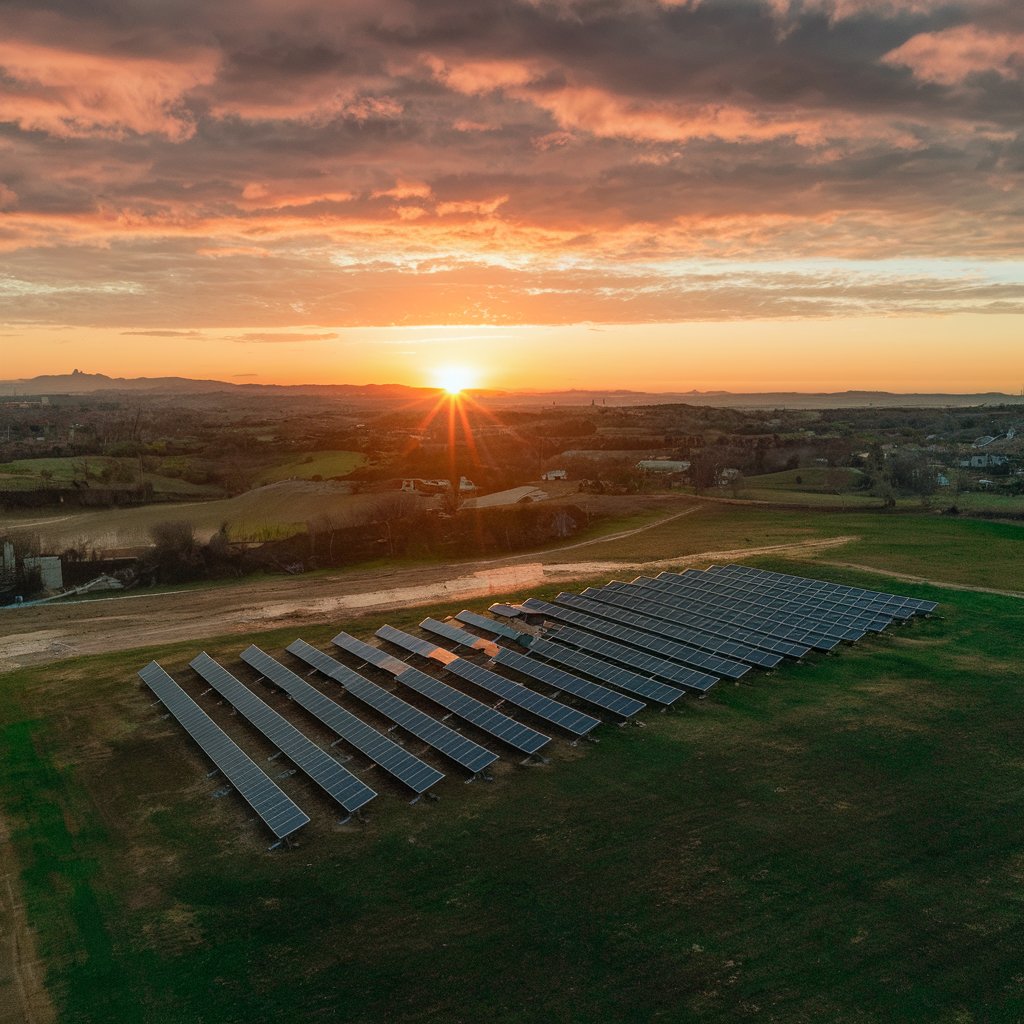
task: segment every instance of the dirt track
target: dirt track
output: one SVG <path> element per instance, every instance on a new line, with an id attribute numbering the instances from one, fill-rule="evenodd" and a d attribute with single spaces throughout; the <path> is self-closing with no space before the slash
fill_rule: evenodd
<path id="1" fill-rule="evenodd" d="M 773 553 L 800 556 L 847 543 L 854 538 L 842 537 L 766 546 L 695 553 L 649 562 L 598 561 L 570 562 L 509 560 L 466 563 L 456 568 L 443 566 L 272 579 L 220 588 L 184 590 L 156 595 L 141 593 L 108 598 L 0 611 L 0 672 L 74 657 L 233 633 L 246 634 L 270 628 L 329 621 L 332 615 L 349 618 L 360 614 L 432 603 L 500 596 L 546 583 L 652 570 Z M 597 546 L 621 534 L 583 543 Z M 546 559 L 558 555 L 557 550 L 544 553 Z M 665 523 L 661 520 L 630 533 Z"/>

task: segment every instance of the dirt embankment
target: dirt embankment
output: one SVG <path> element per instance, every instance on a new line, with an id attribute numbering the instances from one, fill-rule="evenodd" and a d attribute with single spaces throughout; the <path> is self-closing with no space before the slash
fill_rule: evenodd
<path id="1" fill-rule="evenodd" d="M 729 561 L 761 554 L 800 556 L 844 544 L 855 538 L 843 536 L 758 547 L 700 552 L 647 562 L 607 561 L 557 562 L 558 550 L 545 552 L 544 561 L 524 561 L 522 557 L 496 562 L 470 562 L 456 570 L 444 566 L 357 572 L 311 577 L 284 577 L 213 589 L 184 590 L 158 595 L 139 594 L 0 612 L 0 672 L 24 666 L 49 663 L 75 656 L 139 648 L 222 634 L 247 634 L 272 628 L 328 621 L 333 614 L 343 617 L 454 600 L 492 599 L 546 583 L 661 570 L 671 567 Z M 640 532 L 666 522 L 662 521 L 626 533 Z M 582 544 L 598 544 L 614 538 L 600 538 Z"/>

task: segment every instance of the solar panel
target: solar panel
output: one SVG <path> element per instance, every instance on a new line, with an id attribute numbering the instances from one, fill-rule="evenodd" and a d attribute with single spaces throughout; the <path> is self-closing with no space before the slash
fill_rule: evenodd
<path id="1" fill-rule="evenodd" d="M 669 638 L 689 643 L 696 647 L 765 668 L 774 668 L 782 659 L 781 655 L 760 650 L 735 641 L 683 625 L 670 623 L 639 611 L 633 611 L 625 607 L 617 607 L 612 603 L 605 603 L 591 596 L 592 591 L 589 587 L 581 596 L 570 594 L 559 594 L 556 598 L 556 603 L 608 619 Z"/>
<path id="2" fill-rule="evenodd" d="M 406 664 L 377 647 L 366 643 L 345 632 L 340 632 L 333 638 L 332 643 L 366 663 L 396 676 L 408 668 Z"/>
<path id="3" fill-rule="evenodd" d="M 350 745 L 417 794 L 425 792 L 444 778 L 443 773 L 419 759 L 363 721 L 346 710 L 253 644 L 241 654 L 241 658 L 268 680 L 285 692 L 306 711 L 324 724 Z"/>
<path id="4" fill-rule="evenodd" d="M 642 702 L 611 690 L 599 684 L 584 680 L 561 669 L 534 659 L 525 654 L 502 648 L 495 658 L 497 664 L 512 669 L 558 690 L 569 693 L 590 704 L 624 718 L 628 718 L 645 709 L 646 705 Z"/>
<path id="5" fill-rule="evenodd" d="M 750 666 L 701 651 L 689 646 L 587 614 L 535 599 L 529 598 L 523 604 L 524 609 L 532 613 L 540 613 L 556 621 L 565 622 L 585 630 L 643 650 L 656 652 L 663 658 L 690 666 L 695 666 L 710 673 L 734 679 L 740 678 L 749 671 Z"/>
<path id="6" fill-rule="evenodd" d="M 718 596 L 733 602 L 739 608 L 745 608 L 760 614 L 767 613 L 783 622 L 806 630 L 811 633 L 840 640 L 855 641 L 863 637 L 865 631 L 861 628 L 835 626 L 821 617 L 820 613 L 798 608 L 781 599 L 762 596 L 704 573 L 693 570 L 687 570 L 681 574 L 661 573 L 658 578 L 686 587 L 701 594 Z"/>
<path id="7" fill-rule="evenodd" d="M 670 598 L 684 600 L 687 607 L 696 608 L 701 614 L 766 633 L 770 636 L 799 645 L 828 652 L 838 646 L 839 640 L 805 628 L 787 624 L 761 610 L 757 612 L 735 600 L 692 588 L 684 587 L 660 578 L 656 579 L 640 576 L 630 585 L 657 592 Z"/>
<path id="8" fill-rule="evenodd" d="M 455 618 L 466 624 L 471 625 L 484 632 L 501 639 L 513 641 L 527 647 L 533 638 L 530 634 L 519 631 L 497 621 L 468 610 L 463 610 L 456 614 Z"/>
<path id="9" fill-rule="evenodd" d="M 378 794 L 353 775 L 334 758 L 297 729 L 207 654 L 203 652 L 194 658 L 190 664 L 193 669 L 277 747 L 288 759 L 349 813 L 357 811 Z"/>
<path id="10" fill-rule="evenodd" d="M 571 627 L 561 627 L 551 636 L 560 642 L 572 645 L 654 676 L 659 676 L 696 693 L 703 695 L 718 682 L 717 677 L 667 661 L 663 659 L 625 646 L 602 637 L 593 635 Z"/>
<path id="11" fill-rule="evenodd" d="M 538 638 L 530 647 L 531 654 L 574 669 L 630 693 L 636 694 L 656 703 L 669 706 L 685 695 L 683 690 L 636 673 L 625 668 L 551 641 Z"/>
<path id="12" fill-rule="evenodd" d="M 630 628 L 643 634 L 652 633 L 664 641 L 687 645 L 684 649 L 697 650 L 708 657 L 717 657 L 724 659 L 722 663 L 676 658 L 730 678 L 741 678 L 749 664 L 772 668 L 781 658 L 777 655 L 771 655 L 683 626 L 666 627 L 663 623 L 638 613 L 608 607 L 586 597 L 568 593 L 559 593 L 554 602 L 591 616 L 608 620 L 622 627 Z M 737 665 L 744 661 L 747 665 Z"/>
<path id="13" fill-rule="evenodd" d="M 536 753 L 550 742 L 550 738 L 522 724 L 455 688 L 416 669 L 407 668 L 396 680 L 408 687 L 466 721 L 510 746 L 528 755 Z"/>
<path id="14" fill-rule="evenodd" d="M 781 602 L 781 606 L 796 613 L 818 618 L 834 626 L 840 625 L 867 631 L 880 632 L 892 624 L 895 616 L 890 612 L 867 606 L 855 606 L 812 591 L 802 584 L 790 584 L 734 572 L 731 567 L 711 566 L 705 571 L 708 577 L 739 588 L 745 594 L 749 594 L 759 599 Z"/>
<path id="15" fill-rule="evenodd" d="M 739 606 L 765 610 L 784 621 L 839 639 L 857 640 L 862 637 L 865 630 L 861 627 L 847 627 L 843 624 L 835 624 L 819 609 L 805 608 L 784 594 L 760 593 L 755 584 L 732 580 L 707 571 L 686 570 L 681 574 L 669 573 L 658 576 L 673 582 L 680 582 L 701 592 L 719 595 L 735 600 Z"/>
<path id="16" fill-rule="evenodd" d="M 457 626 L 428 617 L 419 623 L 419 628 L 448 640 L 458 645 L 485 652 L 492 656 L 496 649 L 493 641 L 483 639 Z"/>
<path id="17" fill-rule="evenodd" d="M 473 774 L 480 772 L 498 759 L 497 755 L 395 696 L 302 640 L 296 640 L 286 649 L 344 687 L 349 694 L 365 703 L 409 733 L 443 754 Z"/>
<path id="18" fill-rule="evenodd" d="M 795 658 L 802 658 L 810 652 L 809 647 L 778 639 L 751 628 L 747 628 L 700 613 L 694 603 L 652 590 L 645 590 L 637 585 L 613 581 L 598 589 L 588 588 L 583 592 L 587 598 L 642 612 L 656 619 L 670 623 L 696 627 L 711 634 L 734 639 L 753 648 Z"/>
<path id="19" fill-rule="evenodd" d="M 490 670 L 458 657 L 446 666 L 447 670 L 467 681 L 498 696 L 504 700 L 562 728 L 577 736 L 583 736 L 600 724 L 599 720 L 537 693 Z"/>
<path id="20" fill-rule="evenodd" d="M 438 648 L 435 643 L 418 638 L 389 625 L 384 625 L 377 630 L 375 635 L 403 649 L 426 658 L 435 658 Z"/>
<path id="21" fill-rule="evenodd" d="M 137 673 L 181 726 L 192 738 L 278 839 L 287 839 L 311 820 L 251 758 L 240 749 L 157 662 L 152 661 Z"/>
<path id="22" fill-rule="evenodd" d="M 837 599 L 853 603 L 859 607 L 876 607 L 886 612 L 892 611 L 901 617 L 917 614 L 926 614 L 938 607 L 935 602 L 884 592 L 873 591 L 811 578 L 800 577 L 741 565 L 729 565 L 729 570 L 746 575 L 804 587 L 809 591 L 826 594 Z"/>

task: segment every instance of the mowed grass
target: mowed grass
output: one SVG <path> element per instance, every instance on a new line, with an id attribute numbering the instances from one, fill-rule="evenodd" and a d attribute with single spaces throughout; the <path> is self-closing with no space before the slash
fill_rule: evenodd
<path id="1" fill-rule="evenodd" d="M 807 491 L 823 490 L 834 491 L 844 488 L 854 488 L 863 475 L 859 469 L 844 467 L 811 467 L 802 469 L 786 470 L 773 473 L 747 476 L 743 482 L 744 486 L 782 490 Z"/>
<path id="2" fill-rule="evenodd" d="M 559 561 L 620 560 L 635 562 L 650 561 L 715 551 L 736 552 L 736 561 L 743 557 L 742 550 L 832 538 L 851 537 L 849 542 L 815 552 L 814 561 L 824 563 L 846 563 L 958 584 L 1024 592 L 1024 524 L 945 516 L 935 513 L 833 512 L 816 515 L 796 511 L 707 502 L 694 512 L 624 539 L 602 541 L 558 555 Z"/>
<path id="3" fill-rule="evenodd" d="M 290 479 L 311 479 L 315 476 L 326 479 L 346 476 L 365 462 L 365 457 L 359 452 L 336 450 L 313 453 L 272 468 L 261 475 L 257 483 L 264 484 Z"/>
<path id="4" fill-rule="evenodd" d="M 793 488 L 781 488 L 755 487 L 743 482 L 735 491 L 728 487 L 722 487 L 711 490 L 708 494 L 728 498 L 735 498 L 740 500 L 799 505 L 811 507 L 846 507 L 862 505 L 866 507 L 882 507 L 883 501 L 879 497 L 864 493 L 854 492 L 804 491 Z"/>
<path id="5" fill-rule="evenodd" d="M 22 883 L 62 1022 L 300 1021 L 401 1022 L 797 1021 L 820 1022 L 1017 1021 L 1023 1015 L 1024 741 L 1020 732 L 1020 599 L 897 584 L 873 575 L 817 567 L 815 575 L 942 601 L 938 617 L 716 691 L 673 714 L 644 713 L 644 728 L 602 727 L 598 745 L 555 743 L 550 766 L 500 769 L 493 784 L 462 785 L 454 771 L 439 788 L 440 802 L 409 805 L 373 771 L 365 778 L 380 791 L 367 826 L 335 826 L 330 806 L 297 776 L 281 782 L 315 817 L 295 851 L 269 854 L 267 838 L 235 796 L 214 800 L 206 765 L 173 723 L 162 720 L 133 675 L 151 652 L 199 694 L 183 666 L 201 645 L 236 669 L 237 638 L 72 662 L 0 677 L 6 811 L 23 869 Z M 202 705 L 258 758 L 271 751 L 207 696 Z M 368 637 L 376 620 L 310 626 L 303 635 L 324 646 L 339 626 Z M 278 654 L 295 630 L 252 638 Z M 806 573 L 806 562 L 765 561 L 772 568 Z M 411 623 L 423 613 L 411 611 L 389 619 Z"/>

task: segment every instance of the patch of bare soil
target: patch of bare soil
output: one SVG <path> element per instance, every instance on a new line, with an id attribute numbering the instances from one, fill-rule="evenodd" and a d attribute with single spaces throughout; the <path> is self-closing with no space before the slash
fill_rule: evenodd
<path id="1" fill-rule="evenodd" d="M 506 560 L 502 566 L 489 562 L 467 563 L 457 577 L 445 566 L 353 572 L 311 577 L 285 577 L 208 590 L 201 589 L 154 595 L 136 594 L 119 598 L 0 611 L 0 672 L 81 655 L 120 651 L 223 634 L 245 634 L 263 629 L 322 622 L 337 614 L 351 615 L 448 601 L 498 597 L 544 584 L 626 572 L 636 573 L 710 562 L 726 562 L 761 554 L 806 555 L 850 542 L 854 537 L 844 536 L 755 547 L 694 553 L 648 562 L 600 561 L 571 562 Z M 558 549 L 543 553 L 546 560 L 558 554 Z M 661 520 L 630 533 L 664 524 Z M 611 538 L 596 538 L 594 545 Z"/>

